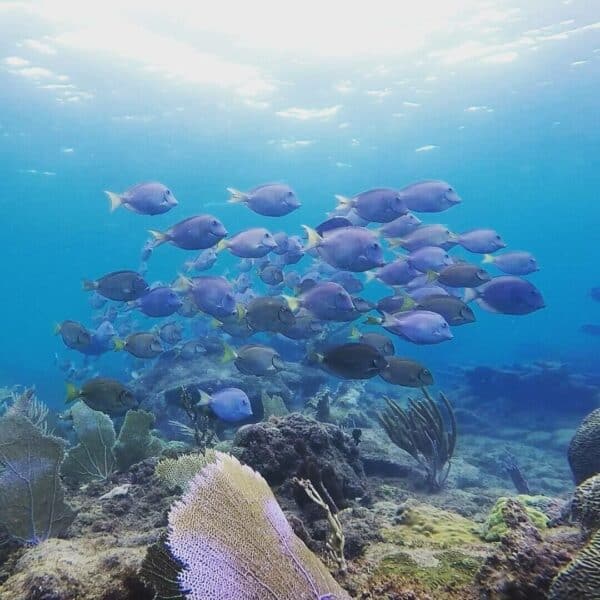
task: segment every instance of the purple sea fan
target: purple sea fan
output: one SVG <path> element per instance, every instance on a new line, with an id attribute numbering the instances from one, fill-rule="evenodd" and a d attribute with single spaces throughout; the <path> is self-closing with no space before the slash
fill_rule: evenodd
<path id="1" fill-rule="evenodd" d="M 184 566 L 179 576 L 180 587 L 188 600 L 350 600 L 349 595 L 337 584 L 324 565 L 293 532 L 268 485 L 261 475 L 246 466 L 242 466 L 236 458 L 217 451 L 216 462 L 208 465 L 193 479 L 186 494 L 174 504 L 169 514 L 168 545 L 171 552 Z"/>

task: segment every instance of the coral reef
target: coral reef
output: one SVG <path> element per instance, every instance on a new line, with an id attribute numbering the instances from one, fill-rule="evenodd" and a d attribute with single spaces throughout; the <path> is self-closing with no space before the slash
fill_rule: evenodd
<path id="1" fill-rule="evenodd" d="M 571 514 L 572 518 L 581 524 L 585 531 L 595 531 L 600 529 L 600 473 L 586 480 L 577 487 L 574 493 L 571 505 Z"/>
<path id="2" fill-rule="evenodd" d="M 216 462 L 208 465 L 195 477 L 183 498 L 174 505 L 169 514 L 168 546 L 174 557 L 184 565 L 179 577 L 180 586 L 189 600 L 204 600 L 208 597 L 218 600 L 263 598 L 277 600 L 349 599 L 324 566 L 293 532 L 265 480 L 253 470 L 240 464 L 235 458 L 218 452 Z"/>
<path id="3" fill-rule="evenodd" d="M 549 591 L 548 600 L 600 600 L 600 532 L 596 532 L 584 549 L 579 552 L 571 563 L 556 576 Z"/>
<path id="4" fill-rule="evenodd" d="M 510 531 L 510 524 L 505 518 L 511 514 L 506 509 L 508 503 L 518 502 L 532 523 L 539 531 L 547 528 L 549 519 L 547 515 L 537 508 L 544 499 L 539 497 L 524 495 L 520 495 L 515 498 L 500 497 L 496 502 L 481 529 L 481 537 L 486 541 L 498 541 Z"/>
<path id="5" fill-rule="evenodd" d="M 109 416 L 102 412 L 91 409 L 83 402 L 77 402 L 71 409 L 70 413 L 79 443 L 69 450 L 62 467 L 62 474 L 67 478 L 78 481 L 105 480 L 109 478 L 116 468 L 116 460 L 113 452 L 113 448 L 116 442 L 116 435 L 112 421 Z"/>
<path id="6" fill-rule="evenodd" d="M 351 499 L 363 496 L 366 491 L 366 482 L 357 446 L 352 438 L 335 425 L 322 423 L 298 413 L 279 418 L 272 417 L 269 421 L 240 427 L 234 439 L 232 451 L 241 461 L 260 473 L 271 485 L 280 486 L 279 495 L 295 496 L 297 488 L 292 482 L 293 477 L 308 478 L 323 497 L 331 499 L 335 505 L 334 510 L 346 507 Z M 304 504 L 308 501 L 303 493 Z"/>
<path id="7" fill-rule="evenodd" d="M 165 458 L 159 461 L 156 467 L 155 473 L 158 479 L 171 489 L 178 488 L 185 492 L 189 483 L 207 464 L 215 461 L 215 452 L 209 448 L 205 454 L 197 453 L 180 455 L 176 458 Z"/>
<path id="8" fill-rule="evenodd" d="M 424 399 L 420 400 L 409 400 L 408 407 L 405 411 L 398 403 L 386 397 L 387 407 L 379 416 L 380 423 L 390 438 L 395 444 L 413 457 L 426 472 L 426 485 L 432 491 L 437 491 L 441 489 L 449 473 L 456 442 L 457 431 L 456 424 L 452 407 L 444 394 L 439 394 L 447 413 L 447 425 L 437 403 L 433 401 L 427 390 L 423 388 Z"/>
<path id="9" fill-rule="evenodd" d="M 397 518 L 399 524 L 382 529 L 382 534 L 384 541 L 411 548 L 417 548 L 424 547 L 446 549 L 460 547 L 466 547 L 480 544 L 477 524 L 470 520 L 455 513 L 424 504 L 419 505 L 409 503 L 399 509 Z"/>
<path id="10" fill-rule="evenodd" d="M 0 419 L 0 522 L 10 537 L 25 543 L 36 544 L 52 537 L 61 535 L 70 525 L 74 517 L 73 509 L 64 500 L 64 490 L 59 475 L 61 465 L 63 461 L 66 443 L 60 438 L 45 434 L 42 429 L 17 411 L 10 411 Z"/>
<path id="11" fill-rule="evenodd" d="M 501 539 L 499 547 L 489 555 L 475 577 L 475 581 L 479 588 L 479 597 L 483 600 L 509 600 L 514 599 L 545 600 L 552 581 L 561 567 L 569 562 L 574 541 L 560 537 L 556 540 L 544 539 L 538 529 L 531 521 L 522 504 L 512 499 L 507 499 L 502 508 L 502 517 L 507 526 L 507 532 Z"/>
<path id="12" fill-rule="evenodd" d="M 162 452 L 163 446 L 162 441 L 151 433 L 151 429 L 154 423 L 154 416 L 149 412 L 142 410 L 129 410 L 126 415 L 113 449 L 119 471 L 125 471 L 132 465 L 152 456 L 157 456 Z"/>
<path id="13" fill-rule="evenodd" d="M 137 574 L 146 547 L 140 546 L 115 545 L 115 539 L 111 536 L 103 536 L 93 540 L 85 539 L 72 540 L 50 539 L 25 553 L 17 562 L 13 573 L 0 589 L 0 595 L 3 600 L 151 600 L 154 594 L 139 581 Z"/>
<path id="14" fill-rule="evenodd" d="M 600 472 L 600 407 L 587 415 L 578 428 L 569 445 L 568 452 L 568 458 L 574 480 L 577 485 L 592 476 Z"/>
<path id="15" fill-rule="evenodd" d="M 108 415 L 90 408 L 84 402 L 78 402 L 71 408 L 72 424 L 80 442 L 69 450 L 62 467 L 63 476 L 73 481 L 107 480 L 117 469 L 124 471 L 137 462 L 158 454 L 162 451 L 163 445 L 160 439 L 151 434 L 151 428 L 154 422 L 153 414 L 140 410 L 129 410 L 117 438 L 112 421 Z"/>

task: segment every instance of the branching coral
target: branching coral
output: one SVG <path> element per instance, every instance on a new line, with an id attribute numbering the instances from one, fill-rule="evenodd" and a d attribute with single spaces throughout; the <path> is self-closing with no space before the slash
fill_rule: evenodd
<path id="1" fill-rule="evenodd" d="M 335 581 L 322 563 L 293 532 L 266 481 L 256 472 L 240 463 L 233 457 L 217 452 L 216 462 L 208 465 L 195 477 L 183 498 L 174 505 L 169 514 L 168 546 L 172 554 L 184 567 L 178 578 L 180 586 L 188 600 L 252 600 L 258 598 L 262 600 L 349 600 L 349 596 Z"/>
<path id="2" fill-rule="evenodd" d="M 386 397 L 387 408 L 377 416 L 392 442 L 412 456 L 426 472 L 426 482 L 429 489 L 435 491 L 441 489 L 449 473 L 457 436 L 457 428 L 453 408 L 444 394 L 439 394 L 447 413 L 447 419 L 443 417 L 439 404 L 435 402 L 425 388 L 423 388 L 424 399 L 409 400 L 407 409 L 404 409 L 396 402 Z"/>
<path id="3" fill-rule="evenodd" d="M 338 515 L 333 513 L 328 503 L 324 501 L 313 485 L 310 480 L 294 478 L 293 482 L 303 488 L 309 498 L 316 504 L 323 509 L 330 527 L 330 532 L 326 544 L 328 550 L 336 563 L 340 573 L 346 573 L 347 567 L 344 552 L 345 539 L 341 524 Z"/>

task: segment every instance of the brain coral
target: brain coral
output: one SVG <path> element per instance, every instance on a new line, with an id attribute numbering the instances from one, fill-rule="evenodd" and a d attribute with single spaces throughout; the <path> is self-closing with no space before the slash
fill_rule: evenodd
<path id="1" fill-rule="evenodd" d="M 571 509 L 572 515 L 574 519 L 581 523 L 584 528 L 592 531 L 600 528 L 600 473 L 586 480 L 578 486 L 574 493 Z"/>
<path id="2" fill-rule="evenodd" d="M 548 598 L 552 600 L 600 600 L 600 532 L 597 532 L 584 549 L 579 552 L 571 563 L 556 576 L 551 586 Z"/>
<path id="3" fill-rule="evenodd" d="M 349 600 L 349 596 L 335 581 L 322 563 L 293 532 L 265 480 L 256 472 L 246 466 L 242 466 L 234 457 L 216 452 L 216 462 L 208 465 L 193 479 L 182 499 L 174 504 L 169 514 L 168 546 L 171 552 L 184 566 L 179 578 L 181 588 L 189 600 L 305 600 Z"/>
<path id="4" fill-rule="evenodd" d="M 585 480 L 594 475 L 600 472 L 600 407 L 590 413 L 581 423 L 570 443 L 568 450 L 568 458 L 576 485 L 578 485 Z"/>

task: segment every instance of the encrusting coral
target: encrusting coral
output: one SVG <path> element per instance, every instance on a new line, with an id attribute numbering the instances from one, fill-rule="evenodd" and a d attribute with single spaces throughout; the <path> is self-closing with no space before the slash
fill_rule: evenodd
<path id="1" fill-rule="evenodd" d="M 597 408 L 588 415 L 581 423 L 571 441 L 568 450 L 568 459 L 576 485 L 578 485 L 590 477 L 600 472 L 600 408 Z"/>
<path id="2" fill-rule="evenodd" d="M 216 452 L 216 462 L 208 465 L 193 479 L 187 492 L 172 508 L 169 514 L 168 546 L 174 557 L 184 565 L 179 577 L 180 586 L 189 600 L 253 600 L 257 598 L 264 600 L 348 600 L 349 596 L 335 581 L 322 563 L 293 532 L 267 483 L 260 475 L 231 456 Z"/>
<path id="3" fill-rule="evenodd" d="M 386 398 L 387 408 L 379 415 L 379 420 L 392 442 L 412 456 L 426 472 L 426 483 L 430 490 L 435 491 L 441 489 L 448 475 L 456 443 L 457 429 L 453 410 L 451 405 L 444 394 L 439 394 L 448 415 L 448 428 L 438 405 L 432 398 L 425 388 L 423 388 L 424 398 L 419 400 L 409 400 L 408 406 L 406 410 L 393 400 Z"/>

